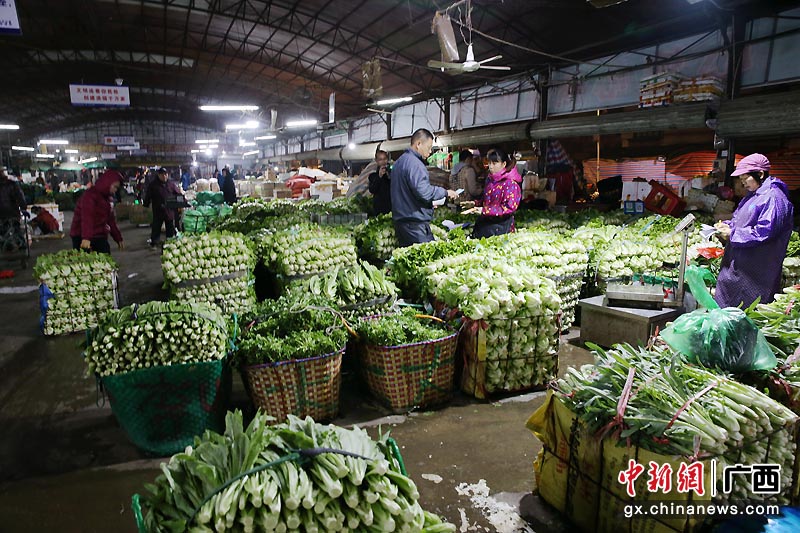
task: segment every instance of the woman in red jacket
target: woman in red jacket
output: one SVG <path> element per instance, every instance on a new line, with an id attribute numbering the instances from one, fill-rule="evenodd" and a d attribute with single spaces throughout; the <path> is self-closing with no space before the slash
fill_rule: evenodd
<path id="1" fill-rule="evenodd" d="M 120 249 L 124 249 L 123 239 L 115 219 L 111 199 L 121 185 L 123 178 L 119 172 L 114 170 L 107 170 L 98 180 L 96 184 L 84 192 L 76 205 L 70 231 L 74 249 L 81 249 L 103 253 L 110 253 L 110 246 L 108 242 L 109 232 Z"/>
<path id="2" fill-rule="evenodd" d="M 515 159 L 499 149 L 491 149 L 487 154 L 489 175 L 487 178 L 481 206 L 467 211 L 480 214 L 472 233 L 472 238 L 480 238 L 509 233 L 514 231 L 514 214 L 520 205 L 522 178 L 516 169 L 516 163 Z"/>

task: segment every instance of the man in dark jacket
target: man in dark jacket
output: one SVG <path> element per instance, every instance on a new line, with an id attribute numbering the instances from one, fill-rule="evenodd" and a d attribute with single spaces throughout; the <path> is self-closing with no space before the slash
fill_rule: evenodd
<path id="1" fill-rule="evenodd" d="M 157 178 L 153 180 L 147 190 L 143 204 L 146 207 L 152 204 L 153 218 L 151 229 L 150 247 L 155 247 L 160 244 L 161 228 L 163 224 L 165 226 L 166 238 L 170 238 L 176 235 L 175 225 L 174 210 L 167 208 L 167 200 L 172 197 L 176 197 L 180 194 L 174 182 L 169 181 L 169 174 L 166 168 L 162 167 L 157 170 Z"/>
<path id="2" fill-rule="evenodd" d="M 74 248 L 103 253 L 110 253 L 108 238 L 109 232 L 120 249 L 124 249 L 123 238 L 117 225 L 111 203 L 111 199 L 121 185 L 123 178 L 119 172 L 114 170 L 107 170 L 97 181 L 95 185 L 82 194 L 75 207 L 70 232 Z"/>
<path id="3" fill-rule="evenodd" d="M 411 145 L 397 161 L 394 166 L 391 182 L 391 196 L 393 221 L 399 244 L 404 247 L 417 243 L 433 241 L 430 223 L 433 217 L 433 202 L 442 200 L 446 197 L 453 199 L 457 198 L 456 191 L 432 186 L 425 161 L 431 154 L 433 142 L 433 135 L 428 129 L 419 129 L 412 134 Z"/>
<path id="4" fill-rule="evenodd" d="M 381 150 L 376 150 L 375 159 L 377 166 L 377 170 L 368 176 L 369 185 L 368 189 L 373 196 L 373 214 L 377 216 L 382 214 L 391 213 L 392 209 L 391 196 L 391 179 L 388 167 L 389 156 L 388 152 Z"/>
<path id="5" fill-rule="evenodd" d="M 236 190 L 233 175 L 227 167 L 222 170 L 223 180 L 221 184 L 221 191 L 223 195 L 225 203 L 232 206 L 236 201 Z"/>
<path id="6" fill-rule="evenodd" d="M 24 194 L 18 182 L 10 180 L 4 168 L 0 168 L 0 219 L 12 219 L 19 220 L 21 213 L 25 212 L 27 206 L 26 205 Z"/>

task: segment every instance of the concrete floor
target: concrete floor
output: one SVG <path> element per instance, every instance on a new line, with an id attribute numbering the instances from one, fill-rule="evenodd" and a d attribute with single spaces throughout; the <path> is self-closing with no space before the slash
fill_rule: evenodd
<path id="1" fill-rule="evenodd" d="M 39 333 L 36 284 L 30 267 L 9 280 L 0 280 L 0 463 L 0 532 L 135 532 L 129 498 L 157 475 L 160 458 L 149 458 L 130 444 L 98 390 L 94 378 L 86 375 L 81 353 L 82 334 L 47 339 Z M 531 494 L 534 487 L 532 463 L 540 448 L 538 440 L 524 427 L 527 419 L 542 402 L 545 393 L 530 393 L 487 403 L 457 394 L 450 406 L 436 411 L 393 416 L 374 402 L 352 375 L 344 375 L 340 416 L 334 422 L 341 425 L 356 424 L 372 428 L 389 428 L 400 445 L 410 475 L 419 485 L 423 505 L 459 526 L 460 531 L 569 531 L 553 512 Z M 148 229 L 121 222 L 127 250 L 112 252 L 120 264 L 120 284 L 122 305 L 166 298 L 158 255 L 147 248 Z M 507 528 L 491 524 L 486 512 L 465 495 L 455 490 L 461 483 L 475 484 L 484 479 L 493 498 L 511 504 L 530 524 Z M 563 339 L 560 351 L 560 371 L 592 361 L 589 352 L 574 345 L 575 333 Z M 32 256 L 69 247 L 68 239 L 35 241 Z M 232 406 L 251 409 L 240 380 L 235 373 Z M 19 265 L 4 265 L 0 268 L 15 268 Z"/>

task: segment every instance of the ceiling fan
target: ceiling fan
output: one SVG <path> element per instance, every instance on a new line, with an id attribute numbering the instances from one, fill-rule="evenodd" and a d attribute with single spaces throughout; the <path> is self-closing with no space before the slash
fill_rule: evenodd
<path id="1" fill-rule="evenodd" d="M 466 58 L 463 63 L 456 63 L 430 60 L 427 65 L 431 68 L 437 68 L 454 75 L 474 72 L 480 69 L 489 70 L 510 70 L 512 67 L 504 66 L 497 66 L 487 65 L 485 64 L 502 58 L 502 54 L 480 61 L 476 61 L 474 55 L 472 42 L 468 46 Z"/>
<path id="2" fill-rule="evenodd" d="M 428 68 L 440 69 L 445 72 L 455 75 L 474 72 L 480 69 L 489 70 L 510 70 L 509 66 L 491 66 L 485 64 L 503 58 L 499 55 L 479 61 L 475 61 L 472 40 L 471 0 L 466 0 L 466 11 L 465 22 L 461 22 L 461 9 L 459 5 L 463 2 L 458 2 L 451 7 L 459 6 L 459 23 L 462 37 L 468 46 L 466 58 L 463 63 L 451 62 L 458 59 L 458 51 L 450 19 L 446 12 L 442 13 L 437 12 L 434 18 L 432 29 L 434 33 L 438 34 L 442 53 L 442 61 L 430 60 L 427 64 Z M 463 34 L 466 27 L 468 37 Z M 447 59 L 452 61 L 443 61 Z"/>

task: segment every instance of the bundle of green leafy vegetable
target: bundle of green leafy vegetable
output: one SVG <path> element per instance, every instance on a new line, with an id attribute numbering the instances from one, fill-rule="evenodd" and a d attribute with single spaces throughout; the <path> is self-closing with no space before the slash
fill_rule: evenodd
<path id="1" fill-rule="evenodd" d="M 94 326 L 105 317 L 108 311 L 117 306 L 115 291 L 117 264 L 109 254 L 90 253 L 74 250 L 66 250 L 51 254 L 43 254 L 39 256 L 33 271 L 35 277 L 54 294 L 49 300 L 43 328 L 44 335 L 55 335 L 84 330 Z"/>
<path id="2" fill-rule="evenodd" d="M 433 262 L 424 268 L 425 292 L 450 308 L 460 310 L 464 316 L 474 321 L 484 321 L 486 325 L 486 388 L 489 393 L 499 390 L 516 391 L 545 383 L 554 377 L 557 361 L 557 336 L 560 326 L 558 318 L 561 304 L 554 282 L 536 274 L 532 269 L 519 260 L 467 253 L 458 256 L 448 257 Z"/>
<path id="3" fill-rule="evenodd" d="M 181 531 L 203 532 L 226 531 L 305 531 L 311 533 L 346 531 L 410 531 L 422 533 L 454 532 L 456 528 L 422 509 L 418 501 L 419 493 L 413 481 L 402 473 L 401 465 L 392 453 L 386 433 L 374 441 L 362 428 L 349 430 L 338 426 L 317 424 L 310 417 L 303 420 L 290 415 L 285 423 L 270 427 L 270 418 L 260 412 L 246 428 L 239 411 L 227 415 L 225 433 L 221 435 L 208 431 L 183 453 L 177 454 L 161 465 L 162 474 L 151 484 L 146 485 L 147 492 L 142 499 L 146 512 L 143 523 L 147 531 L 154 533 Z"/>
<path id="4" fill-rule="evenodd" d="M 324 215 L 328 215 L 365 213 L 370 211 L 370 201 L 365 201 L 364 197 L 355 196 L 351 197 L 339 197 L 330 201 L 312 200 L 304 200 L 296 204 L 300 211 Z"/>
<path id="5" fill-rule="evenodd" d="M 392 258 L 387 264 L 391 277 L 402 291 L 404 295 L 415 298 L 420 296 L 424 279 L 422 275 L 422 269 L 429 264 L 441 258 L 462 254 L 476 249 L 480 244 L 476 241 L 464 238 L 459 239 L 441 240 L 416 244 L 408 247 L 396 249 L 392 254 Z"/>
<path id="6" fill-rule="evenodd" d="M 757 390 L 711 371 L 684 363 L 679 356 L 667 348 L 634 348 L 628 345 L 618 345 L 609 351 L 594 346 L 596 363 L 579 368 L 569 368 L 565 376 L 555 386 L 559 397 L 586 425 L 590 433 L 618 439 L 621 446 L 631 443 L 660 454 L 669 455 L 694 456 L 698 453 L 717 457 L 722 469 L 725 465 L 768 463 L 781 465 L 781 488 L 790 487 L 795 447 L 792 428 L 799 418 L 794 413 Z M 749 484 L 739 482 L 729 496 L 718 490 L 720 499 L 744 500 L 752 498 Z M 626 402 L 621 403 L 629 379 L 631 392 Z M 789 500 L 782 494 L 778 501 Z"/>
<path id="7" fill-rule="evenodd" d="M 356 250 L 349 232 L 337 228 L 306 224 L 302 224 L 274 232 L 262 232 L 255 235 L 257 249 L 261 259 L 278 274 L 291 277 L 327 272 L 336 268 L 354 265 L 357 260 Z"/>
<path id="8" fill-rule="evenodd" d="M 310 219 L 308 214 L 301 211 L 295 201 L 284 199 L 266 200 L 268 199 L 245 198 L 234 204 L 232 212 L 217 223 L 215 228 L 221 231 L 237 232 L 245 234 L 264 229 L 279 230 L 300 223 L 306 222 Z"/>
<path id="9" fill-rule="evenodd" d="M 324 297 L 332 302 L 349 317 L 362 316 L 375 313 L 390 308 L 395 302 L 398 291 L 393 282 L 389 280 L 381 270 L 369 263 L 359 262 L 356 266 L 345 268 L 337 268 L 327 273 L 313 276 L 307 279 L 299 280 L 291 284 L 288 289 L 289 293 L 307 294 Z"/>
<path id="10" fill-rule="evenodd" d="M 557 233 L 541 231 L 521 230 L 515 233 L 493 237 L 484 240 L 482 244 L 486 247 L 485 253 L 498 256 L 516 259 L 532 269 L 535 273 L 555 281 L 562 304 L 562 328 L 568 329 L 575 320 L 575 311 L 580 293 L 583 278 L 588 266 L 588 251 L 583 243 Z"/>
<path id="11" fill-rule="evenodd" d="M 91 332 L 91 341 L 86 346 L 85 357 L 89 372 L 104 376 L 129 372 L 139 369 L 185 363 L 216 360 L 224 358 L 228 351 L 229 327 L 225 317 L 215 307 L 199 304 L 154 301 L 141 305 L 134 305 L 109 312 L 105 319 Z"/>
<path id="12" fill-rule="evenodd" d="M 385 214 L 370 219 L 354 228 L 353 232 L 357 248 L 361 257 L 378 260 L 388 260 L 391 256 L 393 251 L 399 247 L 399 242 L 396 236 L 392 221 L 392 214 Z"/>
<path id="13" fill-rule="evenodd" d="M 229 279 L 190 285 L 172 286 L 170 291 L 172 299 L 180 302 L 193 303 L 208 303 L 217 305 L 226 313 L 241 313 L 250 311 L 256 306 L 256 296 L 254 286 L 254 278 L 250 273 Z"/>
<path id="14" fill-rule="evenodd" d="M 377 346 L 398 346 L 435 340 L 451 335 L 453 331 L 444 324 L 426 317 L 418 316 L 417 311 L 410 309 L 405 309 L 398 313 L 372 318 L 367 316 L 354 325 L 360 343 Z"/>
<path id="15" fill-rule="evenodd" d="M 214 278 L 238 272 L 251 272 L 255 265 L 255 257 L 247 240 L 241 234 L 221 232 L 211 232 L 206 234 L 190 235 L 168 240 L 165 244 L 162 259 L 162 267 L 166 281 L 171 284 L 179 284 L 187 280 L 200 280 Z"/>
<path id="16" fill-rule="evenodd" d="M 776 294 L 773 302 L 767 304 L 755 303 L 745 310 L 746 314 L 758 327 L 767 339 L 776 355 L 782 358 L 786 358 L 794 353 L 800 345 L 800 287 L 792 286 L 783 289 L 782 293 Z"/>
<path id="17" fill-rule="evenodd" d="M 313 297 L 302 293 L 285 295 L 277 300 L 270 300 L 260 304 L 253 315 L 245 316 L 237 344 L 236 356 L 242 365 L 254 365 L 315 357 L 335 352 L 343 348 L 348 338 L 348 334 L 333 302 L 321 297 Z"/>

